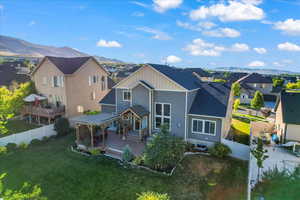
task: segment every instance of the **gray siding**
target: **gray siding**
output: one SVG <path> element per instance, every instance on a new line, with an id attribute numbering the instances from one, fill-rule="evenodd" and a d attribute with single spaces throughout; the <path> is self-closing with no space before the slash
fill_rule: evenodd
<path id="1" fill-rule="evenodd" d="M 171 105 L 171 133 L 176 136 L 184 138 L 185 134 L 185 97 L 186 93 L 184 92 L 164 91 L 154 91 L 153 106 L 153 129 L 154 131 L 155 123 L 154 119 L 155 111 L 155 103 L 170 103 Z"/>
<path id="2" fill-rule="evenodd" d="M 139 85 L 132 89 L 132 105 L 140 105 L 149 110 L 149 90 L 143 86 L 141 85 Z"/>
<path id="3" fill-rule="evenodd" d="M 122 89 L 116 88 L 116 96 L 117 112 L 123 111 L 125 109 L 129 107 L 130 107 L 130 101 L 123 101 L 123 91 L 126 89 Z"/>
<path id="4" fill-rule="evenodd" d="M 115 106 L 113 105 L 101 105 L 101 112 L 108 113 L 114 113 L 115 111 Z"/>
<path id="5" fill-rule="evenodd" d="M 191 92 L 188 92 L 187 95 L 187 102 L 188 100 L 187 109 L 187 113 L 189 113 L 191 107 L 195 97 L 198 91 L 199 90 L 195 90 Z"/>
<path id="6" fill-rule="evenodd" d="M 218 118 L 209 117 L 191 116 L 189 114 L 188 119 L 188 135 L 187 139 L 194 139 L 207 141 L 212 142 L 219 142 L 221 141 L 222 129 L 222 120 Z M 201 134 L 196 134 L 192 133 L 192 119 L 198 119 L 214 121 L 216 122 L 216 135 L 214 136 L 207 135 Z"/>

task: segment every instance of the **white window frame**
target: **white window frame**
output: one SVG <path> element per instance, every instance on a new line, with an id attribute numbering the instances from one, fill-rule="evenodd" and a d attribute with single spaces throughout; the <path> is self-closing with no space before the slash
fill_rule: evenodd
<path id="1" fill-rule="evenodd" d="M 164 118 L 168 118 L 170 122 L 169 123 L 169 131 L 171 131 L 172 124 L 171 115 L 172 112 L 171 103 L 167 103 L 155 102 L 154 105 L 155 103 L 154 114 L 154 127 L 157 131 L 158 129 L 159 131 L 160 127 L 157 127 L 156 124 L 156 117 L 160 117 L 161 119 L 161 124 L 165 124 L 163 123 L 164 119 Z M 165 116 L 164 113 L 164 105 L 169 105 L 170 107 L 170 116 Z M 157 104 L 161 104 L 162 106 L 161 115 L 157 115 L 156 112 L 156 106 Z"/>
<path id="2" fill-rule="evenodd" d="M 205 120 L 196 118 L 192 118 L 191 132 L 194 134 L 199 134 L 203 135 L 216 136 L 217 122 L 212 120 Z M 205 132 L 205 122 L 207 122 L 214 123 L 215 125 L 214 134 L 206 133 Z M 202 130 L 203 132 L 194 131 L 194 121 L 202 121 Z"/>
<path id="3" fill-rule="evenodd" d="M 122 97 L 123 101 L 129 101 L 130 102 L 132 98 L 132 94 L 130 90 L 123 90 L 122 93 Z M 130 98 L 128 99 L 123 98 L 126 96 L 124 96 L 125 92 L 131 93 L 130 94 Z"/>

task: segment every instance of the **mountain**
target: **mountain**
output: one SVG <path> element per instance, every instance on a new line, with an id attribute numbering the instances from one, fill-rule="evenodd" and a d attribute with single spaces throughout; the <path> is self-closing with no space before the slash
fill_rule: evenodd
<path id="1" fill-rule="evenodd" d="M 57 56 L 58 57 L 73 57 L 88 56 L 88 54 L 79 51 L 73 48 L 69 47 L 61 47 L 49 46 L 31 43 L 27 41 L 11 37 L 0 35 L 0 56 L 11 56 L 32 57 Z M 107 58 L 99 56 L 95 56 L 98 61 L 101 62 L 112 62 L 110 63 L 123 62 L 118 60 L 114 59 Z"/>
<path id="2" fill-rule="evenodd" d="M 300 74 L 300 72 L 293 72 L 285 70 L 269 69 L 262 69 L 252 68 L 234 67 L 219 67 L 215 69 L 221 71 L 241 72 L 252 73 L 254 72 L 262 74 L 270 74 L 274 75 L 287 74 L 291 74 L 295 75 L 296 74 Z"/>

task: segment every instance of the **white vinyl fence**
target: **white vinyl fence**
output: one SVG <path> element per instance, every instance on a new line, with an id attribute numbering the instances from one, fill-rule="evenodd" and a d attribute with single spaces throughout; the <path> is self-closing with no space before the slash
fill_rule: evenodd
<path id="1" fill-rule="evenodd" d="M 222 143 L 230 147 L 230 148 L 232 152 L 230 156 L 243 160 L 249 160 L 250 147 L 247 145 L 242 144 L 232 141 L 226 139 L 222 139 Z"/>
<path id="2" fill-rule="evenodd" d="M 49 137 L 57 134 L 56 131 L 53 130 L 53 125 L 49 125 L 34 129 L 33 129 L 23 132 L 15 134 L 0 138 L 0 146 L 5 146 L 9 143 L 14 143 L 18 145 L 18 144 L 23 143 L 29 144 L 33 139 L 38 139 L 40 140 L 44 137 Z"/>

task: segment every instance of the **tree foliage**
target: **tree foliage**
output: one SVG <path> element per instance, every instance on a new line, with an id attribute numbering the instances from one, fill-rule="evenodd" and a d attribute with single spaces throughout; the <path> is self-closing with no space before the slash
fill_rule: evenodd
<path id="1" fill-rule="evenodd" d="M 0 199 L 7 200 L 47 200 L 47 198 L 41 196 L 42 191 L 40 187 L 36 185 L 34 186 L 32 186 L 28 183 L 24 183 L 22 187 L 18 190 L 6 189 L 4 184 L 3 180 L 6 175 L 7 174 L 0 174 Z"/>
<path id="2" fill-rule="evenodd" d="M 124 148 L 122 155 L 122 160 L 128 162 L 132 161 L 134 159 L 134 155 L 130 147 L 128 146 L 130 145 L 126 145 Z"/>
<path id="3" fill-rule="evenodd" d="M 214 79 L 213 82 L 224 83 L 228 82 L 224 79 Z"/>
<path id="4" fill-rule="evenodd" d="M 269 156 L 265 154 L 268 152 L 265 148 L 264 150 L 263 143 L 263 142 L 259 137 L 258 142 L 256 148 L 255 148 L 251 150 L 251 154 L 256 158 L 256 162 L 258 167 L 258 180 L 260 180 L 260 173 L 262 167 L 263 169 L 263 164 L 264 160 L 266 160 Z"/>
<path id="5" fill-rule="evenodd" d="M 233 105 L 234 111 L 237 111 L 240 104 L 240 99 L 236 99 L 234 103 L 234 107 Z"/>
<path id="6" fill-rule="evenodd" d="M 171 168 L 172 168 L 183 158 L 185 150 L 186 144 L 182 139 L 171 135 L 167 129 L 167 126 L 163 125 L 161 128 L 160 132 L 147 144 L 144 155 L 145 157 L 145 164 L 153 169 L 164 170 Z"/>
<path id="7" fill-rule="evenodd" d="M 63 117 L 56 119 L 54 125 L 54 129 L 57 133 L 57 136 L 63 136 L 67 135 L 70 131 L 70 124 L 68 119 Z"/>
<path id="8" fill-rule="evenodd" d="M 169 196 L 166 194 L 162 194 L 154 192 L 144 192 L 140 194 L 139 193 L 137 200 L 170 200 Z"/>
<path id="9" fill-rule="evenodd" d="M 217 157 L 222 158 L 226 157 L 232 152 L 230 148 L 226 145 L 218 142 L 219 143 L 217 143 L 210 149 L 209 150 L 210 154 Z"/>
<path id="10" fill-rule="evenodd" d="M 288 83 L 286 86 L 287 89 L 300 89 L 300 80 L 298 81 L 296 82 L 298 83 Z"/>
<path id="11" fill-rule="evenodd" d="M 279 87 L 283 87 L 284 83 L 284 80 L 278 77 L 272 79 L 273 82 L 273 86 L 274 88 Z"/>
<path id="12" fill-rule="evenodd" d="M 251 107 L 257 110 L 258 110 L 262 107 L 264 106 L 264 99 L 263 95 L 260 91 L 256 91 L 254 97 L 251 101 Z"/>
<path id="13" fill-rule="evenodd" d="M 232 87 L 234 96 L 239 97 L 241 94 L 241 87 L 239 83 L 237 82 L 236 82 L 232 84 Z"/>

